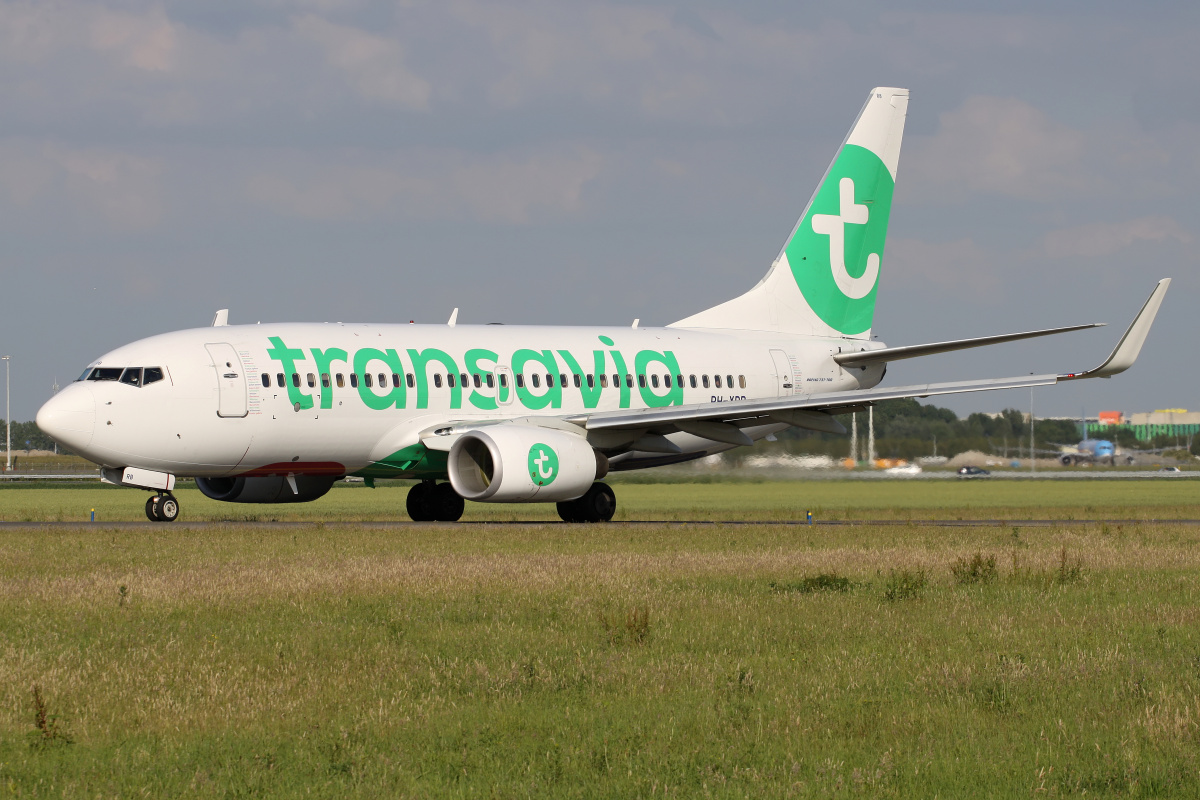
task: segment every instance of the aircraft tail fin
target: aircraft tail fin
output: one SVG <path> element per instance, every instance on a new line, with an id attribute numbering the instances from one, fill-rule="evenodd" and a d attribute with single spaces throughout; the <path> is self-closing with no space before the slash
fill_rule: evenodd
<path id="1" fill-rule="evenodd" d="M 671 327 L 744 329 L 869 340 L 909 95 L 905 88 L 874 88 L 792 232 L 764 279 L 746 294 L 675 323 Z"/>

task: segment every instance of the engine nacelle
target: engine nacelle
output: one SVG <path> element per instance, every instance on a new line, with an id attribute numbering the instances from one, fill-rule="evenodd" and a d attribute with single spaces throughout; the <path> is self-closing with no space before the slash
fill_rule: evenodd
<path id="1" fill-rule="evenodd" d="M 324 476 L 296 475 L 294 478 L 298 492 L 293 491 L 286 478 L 282 476 L 248 477 L 196 478 L 195 483 L 204 495 L 217 501 L 244 503 L 289 503 L 314 501 L 329 492 L 336 478 Z"/>
<path id="2" fill-rule="evenodd" d="M 480 502 L 548 502 L 570 500 L 582 496 L 595 480 L 607 474 L 607 459 L 591 447 L 583 436 L 529 425 L 502 424 L 465 432 L 450 448 L 447 465 L 450 481 L 455 491 L 465 499 Z"/>

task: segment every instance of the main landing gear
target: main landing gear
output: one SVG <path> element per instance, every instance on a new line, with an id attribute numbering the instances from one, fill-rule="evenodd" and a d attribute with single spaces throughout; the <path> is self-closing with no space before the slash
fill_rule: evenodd
<path id="1" fill-rule="evenodd" d="M 163 493 L 152 496 L 147 500 L 145 509 L 148 519 L 153 522 L 173 522 L 179 517 L 179 505 L 177 500 L 171 493 Z"/>
<path id="2" fill-rule="evenodd" d="M 465 507 L 465 500 L 456 493 L 450 483 L 438 484 L 431 480 L 426 480 L 412 487 L 409 491 L 406 503 L 407 511 L 412 520 L 420 522 L 427 521 L 456 522 L 462 517 Z"/>
<path id="3" fill-rule="evenodd" d="M 607 484 L 595 481 L 584 495 L 574 500 L 557 503 L 557 511 L 564 522 L 574 523 L 585 522 L 608 522 L 613 518 L 616 508 L 616 500 L 614 492 Z"/>

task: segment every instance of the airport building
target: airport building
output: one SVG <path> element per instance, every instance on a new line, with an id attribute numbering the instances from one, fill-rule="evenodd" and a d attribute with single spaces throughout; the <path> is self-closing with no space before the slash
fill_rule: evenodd
<path id="1" fill-rule="evenodd" d="M 1127 414 L 1117 411 L 1101 411 L 1096 422 L 1088 420 L 1087 429 L 1089 437 L 1104 438 L 1113 436 L 1118 429 L 1131 429 L 1139 441 L 1148 441 L 1159 435 L 1170 435 L 1182 437 L 1190 437 L 1200 433 L 1200 412 L 1190 412 L 1185 409 L 1175 408 Z"/>

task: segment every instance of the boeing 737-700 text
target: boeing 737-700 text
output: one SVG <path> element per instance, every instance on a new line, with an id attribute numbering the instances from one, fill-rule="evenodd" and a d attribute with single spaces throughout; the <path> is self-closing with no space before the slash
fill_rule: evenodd
<path id="1" fill-rule="evenodd" d="M 767 276 L 742 296 L 662 328 L 456 325 L 457 309 L 446 325 L 292 324 L 229 325 L 222 310 L 212 326 L 149 337 L 106 353 L 39 410 L 38 426 L 70 449 L 101 465 L 104 480 L 153 492 L 145 507 L 151 520 L 171 521 L 180 513 L 173 491 L 177 477 L 193 477 L 203 494 L 216 500 L 247 503 L 303 502 L 318 499 L 344 476 L 420 479 L 408 496 L 407 511 L 414 520 L 458 520 L 465 502 L 555 502 L 566 521 L 608 521 L 616 509 L 615 493 L 601 480 L 608 472 L 673 464 L 744 446 L 791 426 L 844 433 L 833 414 L 859 410 L 884 399 L 1048 385 L 1065 380 L 1115 375 L 1133 365 L 1168 286 L 1162 279 L 1108 360 L 1088 372 L 879 388 L 889 361 L 1094 327 L 1087 325 L 892 348 L 870 337 L 909 92 L 877 87 L 871 94 Z"/>

